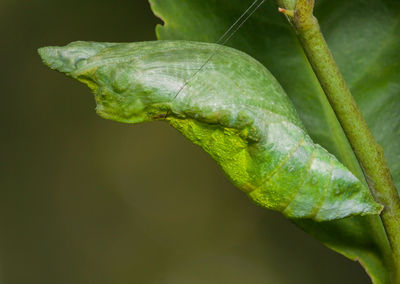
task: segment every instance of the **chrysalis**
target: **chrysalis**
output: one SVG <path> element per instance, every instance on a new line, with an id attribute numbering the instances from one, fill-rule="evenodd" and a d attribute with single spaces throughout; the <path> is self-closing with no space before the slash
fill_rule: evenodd
<path id="1" fill-rule="evenodd" d="M 283 89 L 266 68 L 248 55 L 233 49 L 212 44 L 182 41 L 157 41 L 155 42 L 127 43 L 116 44 L 110 43 L 76 42 L 64 47 L 49 47 L 40 49 L 39 53 L 47 65 L 87 84 L 94 93 L 97 105 L 97 113 L 104 118 L 127 123 L 137 123 L 155 120 L 165 120 L 193 142 L 203 148 L 222 168 L 231 181 L 259 205 L 281 212 L 290 218 L 310 218 L 320 222 L 354 215 L 379 214 L 383 206 L 374 202 L 368 190 L 332 155 L 311 140 Z M 208 63 L 195 77 L 191 78 L 194 71 L 202 67 L 207 59 Z M 210 53 L 217 48 L 221 50 L 210 59 Z"/>

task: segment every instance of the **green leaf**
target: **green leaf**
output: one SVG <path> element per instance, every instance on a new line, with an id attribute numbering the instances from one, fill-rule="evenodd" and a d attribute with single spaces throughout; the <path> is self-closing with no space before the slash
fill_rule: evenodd
<path id="1" fill-rule="evenodd" d="M 397 161 L 400 157 L 400 147 L 397 147 L 400 136 L 400 119 L 395 110 L 400 108 L 399 81 L 399 68 L 400 27 L 399 23 L 400 3 L 394 0 L 352 1 L 341 0 L 337 1 L 319 0 L 315 13 L 320 22 L 325 36 L 343 73 L 351 88 L 355 97 L 379 142 L 384 146 L 397 187 L 400 188 L 400 165 Z M 294 35 L 290 30 L 285 18 L 278 13 L 275 5 L 268 1 L 261 10 L 250 19 L 228 44 L 251 55 L 268 67 L 290 96 L 311 136 L 351 168 L 358 168 L 354 155 L 345 140 L 339 124 Z M 187 1 L 179 0 L 151 0 L 153 12 L 165 21 L 165 26 L 157 26 L 157 33 L 160 39 L 181 39 L 199 41 L 215 42 L 233 22 L 250 4 L 239 0 L 226 1 L 198 0 Z"/>
<path id="2" fill-rule="evenodd" d="M 400 2 L 393 0 L 350 1 L 344 0 L 333 1 L 319 0 L 315 12 L 330 47 L 370 127 L 378 141 L 383 147 L 397 188 L 400 189 L 400 117 L 398 113 L 400 106 L 400 29 L 399 21 Z M 331 152 L 353 172 L 357 177 L 362 178 L 362 174 L 355 157 L 332 110 L 299 45 L 285 18 L 277 13 L 277 8 L 272 1 L 268 1 L 230 41 L 229 45 L 246 52 L 267 66 L 284 88 L 293 102 L 311 137 Z M 250 3 L 239 0 L 150 0 L 154 13 L 164 21 L 166 25 L 157 27 L 157 33 L 160 39 L 182 39 L 215 42 Z M 361 261 L 375 283 L 387 283 L 390 264 L 385 257 L 390 251 L 380 219 L 376 217 L 356 217 L 334 222 L 313 224 L 309 222 L 298 225 L 328 246 L 352 259 Z"/>

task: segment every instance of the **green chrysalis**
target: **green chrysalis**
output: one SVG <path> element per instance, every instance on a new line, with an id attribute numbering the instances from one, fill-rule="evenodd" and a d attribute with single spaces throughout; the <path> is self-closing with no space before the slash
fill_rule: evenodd
<path id="1" fill-rule="evenodd" d="M 104 118 L 126 123 L 137 123 L 156 120 L 165 120 L 193 142 L 203 148 L 222 168 L 231 181 L 259 205 L 281 212 L 289 218 L 310 218 L 317 221 L 326 221 L 354 215 L 379 214 L 383 206 L 375 203 L 368 189 L 332 155 L 311 140 L 286 94 L 279 84 L 266 68 L 248 55 L 233 49 L 212 44 L 182 41 L 158 41 L 134 43 L 109 43 L 75 42 L 63 47 L 48 47 L 38 50 L 47 65 L 87 84 L 94 93 L 97 105 L 97 113 Z M 210 59 L 210 54 L 218 48 L 219 52 Z M 192 74 L 202 68 L 195 77 L 191 78 Z M 207 66 L 201 67 L 209 59 Z"/>

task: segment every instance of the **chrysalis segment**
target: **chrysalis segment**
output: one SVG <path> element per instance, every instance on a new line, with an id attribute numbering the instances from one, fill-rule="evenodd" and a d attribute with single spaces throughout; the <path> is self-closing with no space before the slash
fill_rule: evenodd
<path id="1" fill-rule="evenodd" d="M 302 185 L 298 189 L 295 196 L 283 211 L 285 215 L 298 218 L 302 216 L 310 218 L 315 218 L 315 216 L 327 194 L 328 190 L 331 186 L 333 163 L 332 157 L 323 149 L 317 145 L 315 145 L 312 161 L 307 165 L 308 173 Z"/>
<path id="2" fill-rule="evenodd" d="M 156 120 L 163 120 L 168 122 L 190 140 L 204 149 L 220 166 L 234 184 L 248 194 L 250 198 L 263 207 L 279 211 L 291 218 L 310 218 L 320 222 L 353 215 L 378 214 L 382 207 L 374 201 L 369 192 L 337 159 L 311 140 L 299 119 L 293 106 L 279 84 L 265 67 L 247 55 L 236 50 L 211 44 L 180 41 L 159 41 L 128 44 L 106 44 L 77 42 L 64 47 L 48 47 L 39 51 L 44 60 L 51 68 L 64 72 L 88 85 L 95 94 L 98 114 L 105 118 L 127 123 L 137 123 Z M 210 61 L 210 56 L 217 48 L 217 52 Z"/>

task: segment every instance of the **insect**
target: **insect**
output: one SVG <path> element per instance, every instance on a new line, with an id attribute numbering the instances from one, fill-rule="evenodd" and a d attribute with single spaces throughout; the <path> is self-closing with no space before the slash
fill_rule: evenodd
<path id="1" fill-rule="evenodd" d="M 49 47 L 40 49 L 39 53 L 47 65 L 88 85 L 95 96 L 98 114 L 104 118 L 127 123 L 137 123 L 162 119 L 174 127 L 190 140 L 204 149 L 221 167 L 225 173 L 236 186 L 248 194 L 251 199 L 261 206 L 281 212 L 290 218 L 307 218 L 319 221 L 326 221 L 353 215 L 378 214 L 383 206 L 375 203 L 368 189 L 332 155 L 311 140 L 285 92 L 269 71 L 261 64 L 247 55 L 224 45 L 244 23 L 265 1 L 256 0 L 220 39 L 222 45 L 184 41 L 165 41 L 130 43 L 111 43 L 75 42 L 63 47 Z"/>

